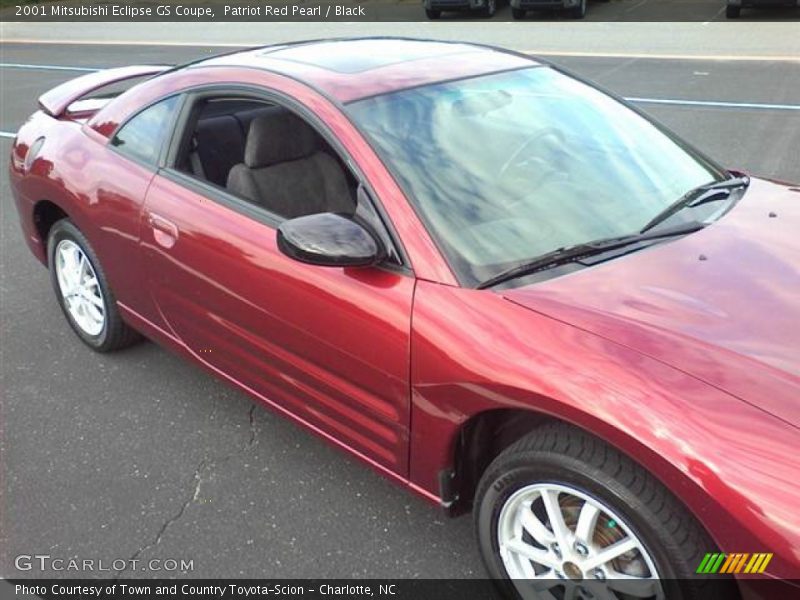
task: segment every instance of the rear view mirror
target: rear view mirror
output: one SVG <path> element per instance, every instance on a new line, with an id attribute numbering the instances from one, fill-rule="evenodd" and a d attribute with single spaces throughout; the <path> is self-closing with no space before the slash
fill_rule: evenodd
<path id="1" fill-rule="evenodd" d="M 277 239 L 279 250 L 289 257 L 304 263 L 322 266 L 369 266 L 377 263 L 384 258 L 384 249 L 370 232 L 361 225 L 347 216 L 335 213 L 321 213 L 294 218 L 283 222 L 278 228 Z"/>

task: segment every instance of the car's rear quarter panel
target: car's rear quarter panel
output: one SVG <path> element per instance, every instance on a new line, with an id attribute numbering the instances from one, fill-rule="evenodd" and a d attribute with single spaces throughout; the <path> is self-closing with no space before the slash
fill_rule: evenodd
<path id="1" fill-rule="evenodd" d="M 13 151 L 17 157 L 22 155 L 21 146 L 28 146 L 42 136 L 46 139 L 25 173 L 21 164 L 11 167 L 12 187 L 27 241 L 37 258 L 46 264 L 46 241 L 37 229 L 34 216 L 38 202 L 49 202 L 59 207 L 86 236 L 100 258 L 101 265 L 119 301 L 140 305 L 147 303 L 137 250 L 141 204 L 153 172 L 124 158 L 106 147 L 106 139 L 78 122 L 56 119 L 39 111 L 21 128 Z"/>
<path id="2" fill-rule="evenodd" d="M 45 245 L 41 239 L 34 222 L 34 208 L 39 191 L 48 185 L 50 165 L 46 163 L 36 164 L 40 161 L 34 161 L 30 169 L 31 173 L 26 172 L 26 162 L 30 161 L 29 153 L 39 137 L 48 135 L 58 125 L 56 120 L 38 110 L 20 127 L 14 140 L 11 152 L 9 170 L 12 196 L 15 202 L 25 240 L 35 257 L 41 262 L 46 264 Z"/>

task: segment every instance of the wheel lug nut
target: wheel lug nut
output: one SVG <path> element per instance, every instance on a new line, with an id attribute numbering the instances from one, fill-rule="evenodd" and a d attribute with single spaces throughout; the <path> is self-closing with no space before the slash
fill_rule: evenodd
<path id="1" fill-rule="evenodd" d="M 589 552 L 587 547 L 584 545 L 578 542 L 576 542 L 574 546 L 575 551 L 578 555 L 583 556 L 587 556 Z"/>
<path id="2" fill-rule="evenodd" d="M 596 580 L 603 581 L 606 579 L 605 574 L 603 570 L 598 568 L 594 570 L 593 575 Z"/>

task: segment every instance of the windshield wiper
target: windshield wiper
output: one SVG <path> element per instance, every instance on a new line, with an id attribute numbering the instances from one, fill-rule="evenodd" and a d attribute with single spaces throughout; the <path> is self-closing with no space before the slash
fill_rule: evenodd
<path id="1" fill-rule="evenodd" d="M 746 176 L 735 176 L 727 179 L 696 187 L 685 194 L 654 217 L 640 230 L 642 234 L 652 229 L 686 207 L 696 207 L 709 202 L 725 199 L 729 197 L 734 189 L 747 187 L 750 179 Z"/>
<path id="2" fill-rule="evenodd" d="M 583 258 L 608 252 L 617 249 L 643 242 L 688 234 L 702 229 L 706 224 L 696 221 L 691 221 L 677 226 L 644 233 L 637 233 L 619 237 L 605 238 L 572 246 L 560 248 L 540 256 L 531 261 L 510 268 L 480 283 L 476 289 L 484 289 L 506 281 L 565 264 L 578 261 Z"/>

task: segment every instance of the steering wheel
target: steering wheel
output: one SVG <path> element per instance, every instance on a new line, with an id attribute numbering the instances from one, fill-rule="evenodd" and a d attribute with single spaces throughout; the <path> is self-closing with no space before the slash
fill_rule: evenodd
<path id="1" fill-rule="evenodd" d="M 532 135 L 522 142 L 501 167 L 498 174 L 499 180 L 506 180 L 515 178 L 520 179 L 519 184 L 508 186 L 529 191 L 538 189 L 554 176 L 564 174 L 553 161 L 540 155 L 535 154 L 527 156 L 524 153 L 530 146 L 546 137 L 551 136 L 556 144 L 564 144 L 564 135 L 556 128 L 549 127 L 541 130 Z M 514 211 L 518 206 L 529 202 L 530 194 L 526 192 L 523 196 L 511 199 L 506 205 L 507 209 Z"/>
<path id="2" fill-rule="evenodd" d="M 527 165 L 531 162 L 535 162 L 541 165 L 547 163 L 540 157 L 535 156 L 524 158 L 520 160 L 524 151 L 535 142 L 547 136 L 552 136 L 556 138 L 556 142 L 563 144 L 565 140 L 561 131 L 553 127 L 548 127 L 540 130 L 533 134 L 520 144 L 519 146 L 503 164 L 499 171 L 499 176 L 503 177 L 512 166 L 523 167 Z M 554 167 L 547 165 L 550 170 Z"/>

